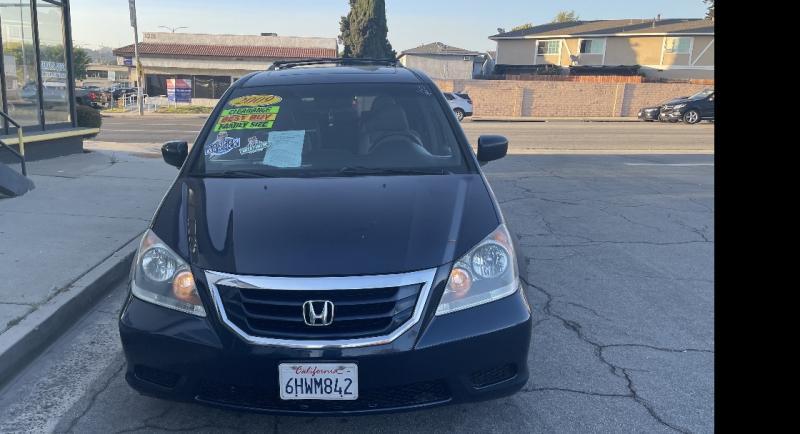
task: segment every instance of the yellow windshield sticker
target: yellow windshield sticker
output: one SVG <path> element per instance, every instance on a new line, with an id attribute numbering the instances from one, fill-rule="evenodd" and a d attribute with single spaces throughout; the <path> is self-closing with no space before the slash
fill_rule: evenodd
<path id="1" fill-rule="evenodd" d="M 281 102 L 282 98 L 276 95 L 249 95 L 236 98 L 229 101 L 227 105 L 233 107 L 254 107 L 275 105 Z"/>

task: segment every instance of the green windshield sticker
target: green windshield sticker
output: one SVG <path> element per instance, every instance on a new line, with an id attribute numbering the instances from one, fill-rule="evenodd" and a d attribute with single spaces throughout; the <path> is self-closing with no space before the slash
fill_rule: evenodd
<path id="1" fill-rule="evenodd" d="M 223 110 L 221 116 L 240 115 L 267 114 L 276 114 L 280 111 L 280 106 L 269 106 L 267 107 L 260 107 L 238 108 L 230 108 Z"/>
<path id="2" fill-rule="evenodd" d="M 277 117 L 279 110 L 277 105 L 272 107 L 257 107 L 237 109 L 227 109 L 223 111 L 217 123 L 214 128 L 214 132 L 224 131 L 262 129 L 271 129 Z"/>

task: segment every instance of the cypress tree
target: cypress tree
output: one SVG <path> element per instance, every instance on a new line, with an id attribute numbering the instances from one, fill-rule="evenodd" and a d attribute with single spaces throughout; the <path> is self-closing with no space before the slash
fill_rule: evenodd
<path id="1" fill-rule="evenodd" d="M 386 20 L 385 5 L 385 0 L 350 0 L 350 10 L 347 16 L 340 19 L 340 40 L 344 46 L 343 57 L 350 58 L 365 58 L 392 59 L 396 58 L 396 54 L 387 38 L 388 28 Z"/>

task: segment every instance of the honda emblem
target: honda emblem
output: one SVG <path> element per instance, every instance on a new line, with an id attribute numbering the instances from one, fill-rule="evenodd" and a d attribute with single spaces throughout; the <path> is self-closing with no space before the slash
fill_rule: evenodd
<path id="1" fill-rule="evenodd" d="M 303 305 L 303 318 L 306 325 L 311 326 L 327 326 L 332 324 L 334 316 L 334 304 L 330 301 L 306 301 Z"/>

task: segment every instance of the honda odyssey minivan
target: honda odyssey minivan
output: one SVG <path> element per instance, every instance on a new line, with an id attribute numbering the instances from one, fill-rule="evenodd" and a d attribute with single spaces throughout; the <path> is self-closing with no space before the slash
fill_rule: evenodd
<path id="1" fill-rule="evenodd" d="M 445 98 L 425 74 L 386 61 L 321 59 L 277 63 L 267 71 L 250 74 L 231 86 L 208 119 L 190 151 L 186 142 L 167 142 L 161 149 L 166 162 L 180 169 L 143 237 L 132 266 L 129 295 L 118 320 L 130 386 L 145 395 L 244 410 L 283 414 L 339 415 L 397 411 L 502 397 L 520 390 L 528 379 L 527 361 L 531 331 L 531 312 L 519 277 L 525 272 L 516 241 L 481 170 L 481 165 L 506 155 L 508 142 L 500 136 L 482 136 L 474 153 Z"/>

